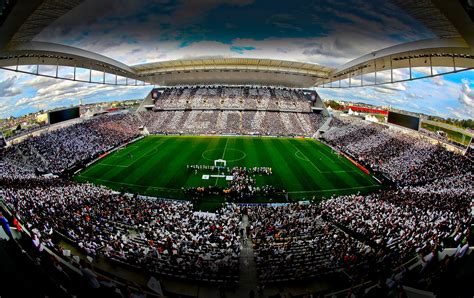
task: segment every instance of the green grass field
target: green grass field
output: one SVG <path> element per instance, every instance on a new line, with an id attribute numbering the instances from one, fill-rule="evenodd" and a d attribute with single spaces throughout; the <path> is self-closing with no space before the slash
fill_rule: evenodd
<path id="1" fill-rule="evenodd" d="M 227 183 L 224 178 L 211 178 L 207 180 L 202 179 L 203 172 L 195 173 L 185 168 L 187 164 L 213 165 L 213 161 L 221 158 L 227 160 L 227 166 L 244 166 L 251 167 L 258 166 L 271 167 L 274 175 L 266 176 L 257 176 L 256 181 L 258 186 L 268 184 L 286 190 L 290 200 L 317 199 L 335 194 L 366 193 L 374 191 L 381 187 L 372 177 L 363 172 L 345 158 L 334 153 L 331 148 L 312 139 L 282 138 L 166 136 L 149 136 L 103 158 L 77 175 L 76 180 L 80 182 L 88 181 L 97 184 L 105 185 L 113 189 L 152 196 L 186 199 L 181 189 L 183 187 L 219 185 L 225 187 Z M 284 195 L 274 198 L 270 201 L 287 201 Z M 223 198 L 210 198 L 209 202 L 222 202 Z M 270 200 L 268 198 L 256 198 L 258 202 Z"/>
<path id="2" fill-rule="evenodd" d="M 464 146 L 468 146 L 471 140 L 471 137 L 460 132 L 452 130 L 439 126 L 433 125 L 428 123 L 422 122 L 421 127 L 431 131 L 434 132 L 441 131 L 439 130 L 444 131 L 447 135 L 448 139 L 457 143 Z"/>

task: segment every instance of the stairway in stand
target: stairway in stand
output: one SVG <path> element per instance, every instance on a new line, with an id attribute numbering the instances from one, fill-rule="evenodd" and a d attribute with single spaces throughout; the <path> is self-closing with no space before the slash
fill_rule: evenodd
<path id="1" fill-rule="evenodd" d="M 312 137 L 314 138 L 318 138 L 325 132 L 331 128 L 329 126 L 332 119 L 332 117 L 328 117 L 324 123 Z"/>
<path id="2" fill-rule="evenodd" d="M 240 257 L 240 268 L 239 285 L 238 290 L 234 293 L 228 295 L 228 297 L 249 297 L 249 293 L 253 290 L 255 293 L 255 297 L 257 297 L 257 293 L 258 277 L 256 265 L 254 257 L 254 253 L 251 240 L 246 233 L 246 229 L 249 224 L 248 216 L 243 214 L 242 223 L 242 227 L 244 232 L 242 239 L 242 247 Z"/>

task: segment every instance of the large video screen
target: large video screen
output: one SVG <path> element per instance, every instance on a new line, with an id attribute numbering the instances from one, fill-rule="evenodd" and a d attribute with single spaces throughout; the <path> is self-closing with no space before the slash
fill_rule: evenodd
<path id="1" fill-rule="evenodd" d="M 408 128 L 419 131 L 420 122 L 420 118 L 419 117 L 402 114 L 390 111 L 388 115 L 388 122 L 394 124 Z"/>
<path id="2" fill-rule="evenodd" d="M 72 107 L 74 108 L 70 108 L 51 112 L 48 113 L 48 122 L 49 124 L 53 124 L 72 119 L 81 117 L 80 116 L 80 114 L 79 107 Z"/>

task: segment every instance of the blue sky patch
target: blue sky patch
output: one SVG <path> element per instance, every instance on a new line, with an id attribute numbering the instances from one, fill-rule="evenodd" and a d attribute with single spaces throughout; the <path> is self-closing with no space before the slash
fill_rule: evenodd
<path id="1" fill-rule="evenodd" d="M 249 46 L 232 46 L 231 45 L 230 50 L 239 54 L 244 54 L 245 51 L 251 51 L 256 49 L 255 47 Z"/>

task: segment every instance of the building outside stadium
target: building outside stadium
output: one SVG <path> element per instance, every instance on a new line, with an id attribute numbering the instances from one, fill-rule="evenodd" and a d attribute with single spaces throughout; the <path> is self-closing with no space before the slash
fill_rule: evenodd
<path id="1" fill-rule="evenodd" d="M 231 45 L 234 56 L 215 55 L 212 45 L 194 49 L 210 55 L 186 55 L 176 59 L 121 57 L 113 51 L 143 41 L 146 47 L 159 29 L 181 43 L 163 56 L 200 42 L 200 26 L 222 5 L 221 15 L 242 10 L 251 15 L 262 13 L 261 1 L 224 1 L 220 3 L 153 3 L 141 4 L 165 20 L 161 27 L 129 29 L 114 37 L 128 42 L 101 52 L 101 36 L 118 30 L 111 25 L 138 15 L 141 23 L 154 18 L 125 0 L 119 8 L 82 0 L 66 1 L 6 1 L 0 5 L 0 68 L 36 78 L 26 89 L 53 81 L 67 83 L 70 89 L 63 94 L 48 85 L 37 92 L 67 98 L 141 87 L 146 94 L 138 107 L 89 111 L 80 115 L 80 106 L 47 112 L 54 121 L 33 130 L 2 141 L 0 163 L 1 257 L 6 278 L 12 287 L 0 287 L 0 295 L 26 295 L 33 291 L 40 296 L 219 297 L 392 297 L 396 295 L 456 297 L 473 296 L 469 281 L 472 277 L 473 164 L 470 132 L 462 132 L 462 142 L 450 143 L 423 129 L 423 118 L 384 109 L 354 107 L 357 113 L 389 115 L 388 123 L 373 123 L 358 115 L 328 110 L 321 95 L 326 91 L 371 87 L 392 90 L 405 82 L 461 73 L 473 67 L 471 7 L 467 0 L 449 4 L 434 0 L 422 4 L 396 0 L 379 7 L 376 15 L 368 16 L 364 6 L 352 14 L 340 8 L 331 12 L 329 2 L 304 4 L 321 15 L 360 21 L 370 27 L 373 22 L 399 17 L 408 23 L 400 25 L 400 41 L 383 39 L 378 48 L 363 47 L 357 40 L 349 44 L 353 60 L 336 59 L 329 64 L 288 60 L 287 49 L 274 42 L 275 35 L 266 36 L 271 48 L 279 49 L 279 55 L 239 56 L 256 48 Z M 272 24 L 272 34 L 285 33 L 288 38 L 314 26 L 301 21 L 292 24 L 292 14 L 275 13 L 259 25 Z M 305 56 L 327 52 L 325 41 L 312 42 L 304 47 Z M 227 21 L 223 26 L 209 25 L 203 32 L 222 27 L 228 36 L 236 25 Z M 337 38 L 326 59 L 338 53 L 346 43 Z M 17 78 L 3 82 L 5 94 L 18 94 L 12 82 Z M 176 35 L 183 28 L 195 30 L 186 42 Z M 244 39 L 249 33 L 241 23 L 240 28 L 238 39 Z M 183 21 L 201 14 L 195 27 Z M 101 15 L 100 22 L 89 18 L 88 13 Z M 330 36 L 330 32 L 311 32 L 318 36 Z M 169 18 L 174 11 L 181 19 Z M 28 97 L 15 103 L 20 107 Z M 92 89 L 97 83 L 105 89 Z"/>

